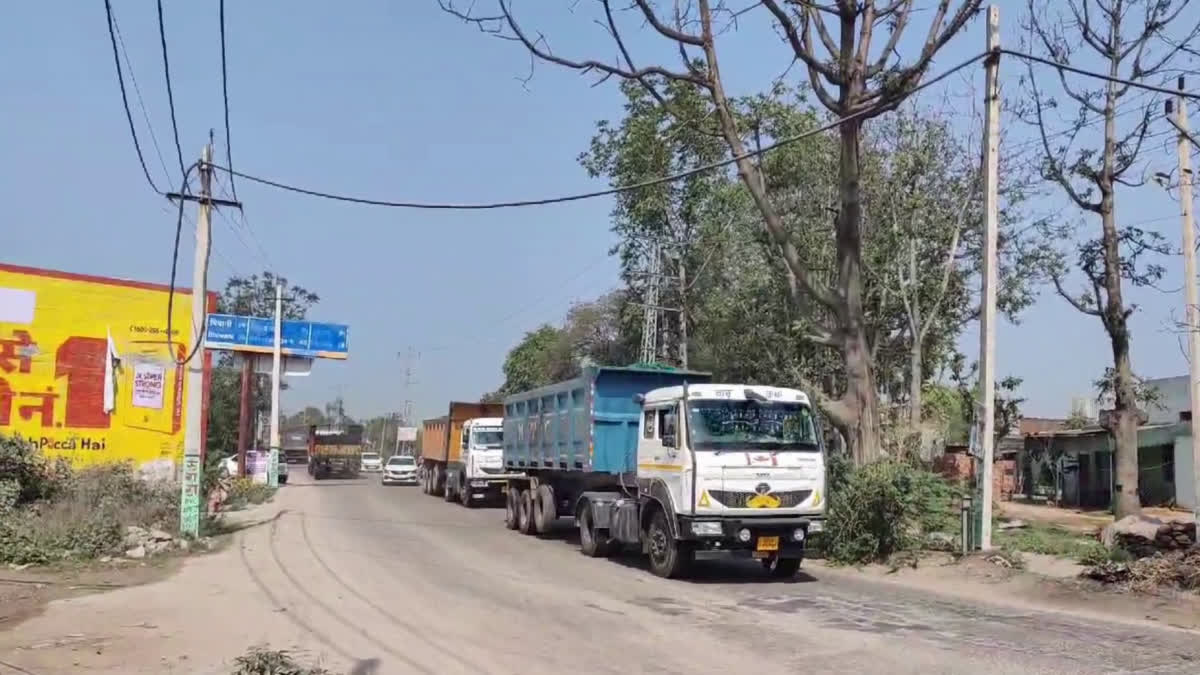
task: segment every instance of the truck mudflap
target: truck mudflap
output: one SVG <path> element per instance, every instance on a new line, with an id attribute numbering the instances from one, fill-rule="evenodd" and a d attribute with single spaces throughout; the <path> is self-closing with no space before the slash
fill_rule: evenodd
<path id="1" fill-rule="evenodd" d="M 760 559 L 789 558 L 804 558 L 809 535 L 822 531 L 824 527 L 824 516 L 754 517 L 733 517 L 713 518 L 686 516 L 679 516 L 677 533 L 680 539 L 692 542 L 698 557 L 730 555 Z"/>

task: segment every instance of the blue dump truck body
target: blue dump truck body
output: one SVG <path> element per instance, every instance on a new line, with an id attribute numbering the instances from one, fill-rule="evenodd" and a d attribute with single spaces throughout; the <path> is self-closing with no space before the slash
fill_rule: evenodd
<path id="1" fill-rule="evenodd" d="M 633 397 L 660 387 L 709 382 L 712 377 L 708 373 L 647 367 L 587 367 L 578 378 L 507 397 L 504 402 L 504 428 L 503 459 L 506 469 L 529 474 L 559 472 L 602 474 L 614 479 L 621 474 L 636 472 L 637 434 L 642 409 Z"/>

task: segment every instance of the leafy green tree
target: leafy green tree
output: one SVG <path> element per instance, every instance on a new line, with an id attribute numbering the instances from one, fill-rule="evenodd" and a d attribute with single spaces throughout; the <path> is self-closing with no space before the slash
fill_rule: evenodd
<path id="1" fill-rule="evenodd" d="M 267 271 L 247 277 L 230 277 L 218 298 L 217 312 L 221 313 L 261 317 L 273 317 L 275 309 L 275 285 L 277 281 L 284 285 L 282 316 L 288 319 L 305 319 L 309 310 L 320 300 L 318 295 L 298 285 L 290 284 L 287 279 Z M 207 446 L 219 454 L 230 454 L 236 450 L 237 444 L 241 380 L 240 373 L 234 366 L 233 353 L 220 351 L 215 358 L 210 383 L 210 391 Z M 253 378 L 252 411 L 262 413 L 269 410 L 270 379 L 266 376 L 257 375 Z"/>
<path id="2" fill-rule="evenodd" d="M 737 174 L 760 217 L 760 224 L 773 243 L 772 262 L 786 266 L 790 282 L 786 289 L 793 303 L 820 305 L 830 321 L 813 327 L 825 345 L 840 352 L 845 388 L 838 400 L 827 400 L 825 409 L 847 439 L 853 455 L 859 463 L 876 458 L 881 450 L 879 403 L 866 309 L 861 144 L 863 124 L 894 109 L 915 91 L 938 53 L 978 11 L 982 0 L 942 0 L 929 15 L 929 22 L 915 54 L 906 60 L 898 49 L 906 28 L 923 20 L 913 0 L 829 3 L 825 0 L 764 0 L 740 11 L 706 0 L 676 5 L 668 12 L 650 0 L 617 7 L 607 0 L 598 3 L 598 20 L 615 42 L 615 60 L 566 57 L 550 50 L 541 34 L 527 29 L 511 10 L 510 3 L 499 0 L 497 12 L 476 14 L 473 7 L 440 0 L 443 10 L 490 33 L 520 43 L 538 61 L 640 84 L 660 103 L 667 100 L 653 76 L 694 86 L 716 110 L 717 132 L 736 161 Z M 716 36 L 727 30 L 735 30 L 744 14 L 757 13 L 765 20 L 752 24 L 770 27 L 769 41 L 782 34 L 791 53 L 786 61 L 804 66 L 814 95 L 832 116 L 846 120 L 837 127 L 837 190 L 832 284 L 821 281 L 821 269 L 812 267 L 791 236 L 759 163 L 753 158 L 735 101 L 727 94 Z M 666 44 L 676 66 L 636 64 L 618 14 L 628 13 Z"/>

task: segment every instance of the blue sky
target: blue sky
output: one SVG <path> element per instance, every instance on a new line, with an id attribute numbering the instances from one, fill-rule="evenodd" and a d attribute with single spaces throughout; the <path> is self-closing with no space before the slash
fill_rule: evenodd
<path id="1" fill-rule="evenodd" d="M 597 188 L 575 161 L 599 119 L 618 116 L 621 102 L 614 81 L 592 87 L 593 78 L 541 65 L 531 82 L 521 83 L 529 61 L 519 46 L 486 36 L 438 11 L 435 0 L 304 2 L 230 2 L 227 10 L 234 165 L 242 170 L 328 191 L 427 201 L 483 201 L 553 195 Z M 417 417 L 438 414 L 450 398 L 471 398 L 498 385 L 503 354 L 531 327 L 559 320 L 572 302 L 594 297 L 618 285 L 608 217 L 611 202 L 603 199 L 534 209 L 474 212 L 428 212 L 348 206 L 297 196 L 240 181 L 237 192 L 246 205 L 250 232 L 226 215 L 215 219 L 211 285 L 218 289 L 229 276 L 271 268 L 322 295 L 313 318 L 351 324 L 351 360 L 318 363 L 311 378 L 294 380 L 283 404 L 290 409 L 343 394 L 351 414 L 370 415 L 398 409 L 404 397 L 402 352 L 419 350 L 411 395 Z M 61 1 L 14 4 L 0 28 L 2 107 L 0 197 L 6 205 L 7 239 L 0 256 L 6 262 L 153 281 L 168 279 L 174 219 L 146 184 L 131 147 L 115 78 L 102 2 Z M 1002 325 L 998 338 L 998 373 L 1023 376 L 1027 414 L 1062 415 L 1111 359 L 1100 325 L 1046 292 L 1019 326 Z M 216 131 L 219 161 L 225 161 L 216 3 L 166 2 L 168 36 L 181 143 L 188 163 L 197 157 L 210 128 Z M 114 0 L 114 8 L 167 170 L 175 165 L 153 3 Z M 1167 319 L 1182 303 L 1179 259 L 1172 258 L 1163 291 L 1135 291 L 1135 370 L 1148 377 L 1180 374 L 1187 366 Z M 721 39 L 725 76 L 735 94 L 761 90 L 787 67 L 788 54 L 759 23 L 748 21 Z M 526 9 L 560 54 L 609 56 L 613 47 L 586 15 Z M 1178 242 L 1177 205 L 1157 187 L 1122 194 L 1121 215 Z M 938 58 L 938 66 L 950 65 L 982 48 L 984 27 L 977 21 Z M 130 97 L 152 175 L 161 185 L 167 182 L 131 84 Z M 631 43 L 646 60 L 672 56 L 644 33 Z M 1164 135 L 1150 151 L 1166 169 L 1174 166 L 1174 147 Z M 1016 89 L 1017 63 L 1006 61 L 1005 89 Z M 184 249 L 181 279 L 190 280 L 191 247 Z M 963 348 L 974 357 L 976 334 L 968 330 Z M 1017 143 L 1029 135 L 1008 119 Z"/>

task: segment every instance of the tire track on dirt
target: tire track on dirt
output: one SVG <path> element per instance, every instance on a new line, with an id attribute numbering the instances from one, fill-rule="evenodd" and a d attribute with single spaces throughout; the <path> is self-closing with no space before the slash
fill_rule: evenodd
<path id="1" fill-rule="evenodd" d="M 357 663 L 360 659 L 351 654 L 326 635 L 287 609 L 287 603 L 283 601 L 274 593 L 268 587 L 249 560 L 244 537 L 239 541 L 239 552 L 241 561 L 251 580 L 273 605 L 283 609 L 289 621 L 306 632 L 312 635 L 334 652 L 353 663 Z M 285 512 L 281 512 L 272 520 L 276 520 Z"/>
<path id="2" fill-rule="evenodd" d="M 380 640 L 371 635 L 369 631 L 355 624 L 327 603 L 316 596 L 284 565 L 278 552 L 277 539 L 279 516 L 272 521 L 268 536 L 268 547 L 273 560 L 284 576 L 310 601 L 326 613 L 331 618 L 352 631 L 357 633 L 368 642 L 419 672 L 434 675 L 439 671 L 432 670 Z M 358 658 L 350 657 L 353 661 L 358 662 Z"/>
<path id="3" fill-rule="evenodd" d="M 325 560 L 318 552 L 310 537 L 305 513 L 300 512 L 299 517 L 304 543 L 310 554 L 326 573 L 356 598 L 389 620 L 392 624 L 409 632 L 415 637 L 439 649 L 445 657 L 455 660 L 463 667 L 479 672 L 486 672 L 486 666 L 471 661 L 455 653 L 456 645 L 448 644 L 427 635 L 420 627 L 397 616 L 368 597 L 342 578 Z"/>

